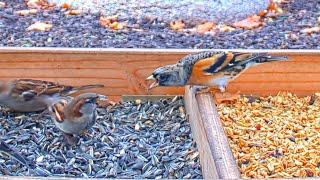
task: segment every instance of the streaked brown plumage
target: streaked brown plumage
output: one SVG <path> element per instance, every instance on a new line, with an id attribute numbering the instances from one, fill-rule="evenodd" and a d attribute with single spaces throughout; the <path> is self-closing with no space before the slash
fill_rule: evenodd
<path id="1" fill-rule="evenodd" d="M 77 87 L 63 85 L 53 82 L 40 80 L 30 79 L 16 79 L 11 81 L 5 82 L 0 82 L 0 104 L 6 106 L 11 109 L 15 111 L 22 112 L 32 112 L 36 111 L 43 110 L 60 100 L 61 96 L 66 96 L 81 90 L 89 89 L 94 88 L 101 88 L 105 86 L 101 85 L 95 85 L 75 86 Z"/>
<path id="2" fill-rule="evenodd" d="M 65 97 L 62 97 L 60 101 L 56 103 L 52 106 L 48 108 L 51 113 L 51 116 L 53 121 L 57 127 L 63 134 L 68 145 L 74 145 L 78 142 L 78 138 L 73 136 L 91 128 L 95 122 L 97 115 L 97 109 L 96 111 L 97 103 L 96 105 L 98 99 L 102 100 L 106 100 L 106 96 L 94 93 L 84 93 L 74 98 L 69 96 Z"/>

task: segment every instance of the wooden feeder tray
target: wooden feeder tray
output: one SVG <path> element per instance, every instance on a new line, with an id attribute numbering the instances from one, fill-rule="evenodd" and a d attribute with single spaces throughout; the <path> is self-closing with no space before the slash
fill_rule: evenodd
<path id="1" fill-rule="evenodd" d="M 71 85 L 96 84 L 104 84 L 106 88 L 92 90 L 95 92 L 108 95 L 112 101 L 139 99 L 155 100 L 164 95 L 184 95 L 184 100 L 192 131 L 199 151 L 203 177 L 207 179 L 241 179 L 239 170 L 230 148 L 228 140 L 221 123 L 211 94 L 202 94 L 196 95 L 190 85 L 184 88 L 168 87 L 155 88 L 151 91 L 146 90 L 147 85 L 145 80 L 156 67 L 175 63 L 184 56 L 201 50 L 194 50 L 118 49 L 94 49 L 62 48 L 0 48 L 0 80 L 5 80 L 17 78 L 31 78 L 48 80 Z M 267 52 L 274 55 L 288 56 L 291 60 L 281 62 L 269 63 L 251 68 L 228 86 L 228 92 L 233 93 L 239 91 L 246 95 L 274 95 L 281 91 L 289 91 L 300 96 L 305 96 L 320 91 L 320 50 L 231 50 L 245 52 Z M 82 178 L 21 177 L 3 176 L 0 179 L 7 180 L 16 180 L 25 179 L 29 180 L 48 179 L 65 179 L 70 180 Z M 310 178 L 292 178 L 296 179 L 312 179 Z"/>

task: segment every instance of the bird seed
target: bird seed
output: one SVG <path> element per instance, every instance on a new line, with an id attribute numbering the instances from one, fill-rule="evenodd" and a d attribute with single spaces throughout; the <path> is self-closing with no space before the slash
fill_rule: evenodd
<path id="1" fill-rule="evenodd" d="M 238 165 L 242 178 L 281 178 L 304 177 L 316 177 L 320 176 L 320 112 L 320 92 L 310 96 L 300 98 L 293 94 L 288 92 L 281 92 L 275 96 L 261 97 L 253 99 L 249 97 L 242 97 L 231 103 L 223 103 L 218 106 L 219 114 L 231 147 L 233 153 Z"/>
<path id="2" fill-rule="evenodd" d="M 184 100 L 180 97 L 171 99 L 164 99 L 154 102 L 144 102 L 139 100 L 132 102 L 116 103 L 113 107 L 99 108 L 97 121 L 93 127 L 84 135 L 80 136 L 81 138 L 76 147 L 69 148 L 64 145 L 62 135 L 53 123 L 47 114 L 37 119 L 38 115 L 35 113 L 21 114 L 10 112 L 2 107 L 0 110 L 0 140 L 4 141 L 14 150 L 24 156 L 29 163 L 28 166 L 20 164 L 16 160 L 9 157 L 4 154 L 0 153 L 0 174 L 11 176 L 32 176 L 65 177 L 110 178 L 153 178 L 157 179 L 170 178 L 191 178 L 195 179 L 202 178 L 201 170 L 199 160 L 199 153 L 195 143 L 192 139 L 192 132 L 184 110 Z"/>

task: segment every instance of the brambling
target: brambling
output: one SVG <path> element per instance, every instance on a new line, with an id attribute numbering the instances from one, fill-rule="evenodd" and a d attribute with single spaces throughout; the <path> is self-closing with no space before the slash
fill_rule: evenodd
<path id="1" fill-rule="evenodd" d="M 89 89 L 94 88 L 101 88 L 105 86 L 101 85 L 96 85 L 74 86 L 76 87 L 63 85 L 53 82 L 40 80 L 28 79 L 16 79 L 11 81 L 5 82 L 0 82 L 0 104 L 4 105 L 11 109 L 15 111 L 22 112 L 31 112 L 43 110 L 50 106 L 59 101 L 62 96 L 67 96 L 81 90 Z"/>
<path id="2" fill-rule="evenodd" d="M 178 86 L 193 85 L 199 88 L 205 88 L 213 86 L 218 86 L 221 92 L 225 92 L 227 86 L 229 82 L 235 79 L 242 73 L 250 67 L 256 65 L 276 61 L 287 60 L 289 57 L 279 56 L 272 56 L 265 53 L 250 53 L 234 52 L 212 51 L 204 51 L 188 55 L 179 60 L 176 64 L 163 66 L 156 69 L 146 80 L 156 80 L 149 86 L 148 90 L 154 88 L 158 86 Z"/>
<path id="3" fill-rule="evenodd" d="M 97 113 L 97 100 L 105 101 L 107 98 L 106 96 L 94 93 L 84 93 L 74 98 L 69 96 L 60 98 L 62 99 L 52 106 L 51 105 L 48 109 L 51 114 L 51 118 L 56 126 L 64 135 L 65 141 L 68 145 L 73 146 L 77 144 L 78 138 L 73 136 L 81 133 L 91 128 L 96 121 Z"/>

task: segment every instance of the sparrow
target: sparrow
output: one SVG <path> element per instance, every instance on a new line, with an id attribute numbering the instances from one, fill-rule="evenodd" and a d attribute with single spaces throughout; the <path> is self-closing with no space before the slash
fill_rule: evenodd
<path id="1" fill-rule="evenodd" d="M 0 82 L 0 104 L 6 106 L 11 109 L 15 111 L 22 112 L 33 112 L 47 109 L 48 106 L 52 106 L 55 103 L 59 101 L 62 96 L 67 96 L 81 90 L 89 89 L 94 88 L 101 88 L 105 86 L 101 85 L 96 85 L 74 86 L 69 86 L 63 85 L 53 82 L 40 80 L 30 79 L 17 79 L 6 82 Z"/>
<path id="2" fill-rule="evenodd" d="M 287 60 L 289 57 L 281 56 L 272 56 L 265 53 L 251 53 L 235 52 L 213 51 L 203 51 L 196 53 L 190 54 L 186 56 L 179 60 L 176 64 L 168 65 L 161 67 L 157 68 L 146 80 L 156 80 L 149 86 L 148 90 L 149 90 L 158 86 L 176 86 L 195 85 L 196 87 L 205 88 L 214 86 L 218 86 L 221 92 L 225 92 L 227 86 L 229 82 L 235 79 L 242 73 L 250 67 L 264 63 L 276 61 Z"/>
<path id="3" fill-rule="evenodd" d="M 96 121 L 97 113 L 97 100 L 103 101 L 107 101 L 107 96 L 102 95 L 94 93 L 84 93 L 79 95 L 74 98 L 70 96 L 62 97 L 59 102 L 55 103 L 53 106 L 47 107 L 51 115 L 52 120 L 56 126 L 62 133 L 65 139 L 65 141 L 68 145 L 73 146 L 77 144 L 78 138 L 73 136 L 81 133 L 91 128 Z"/>

